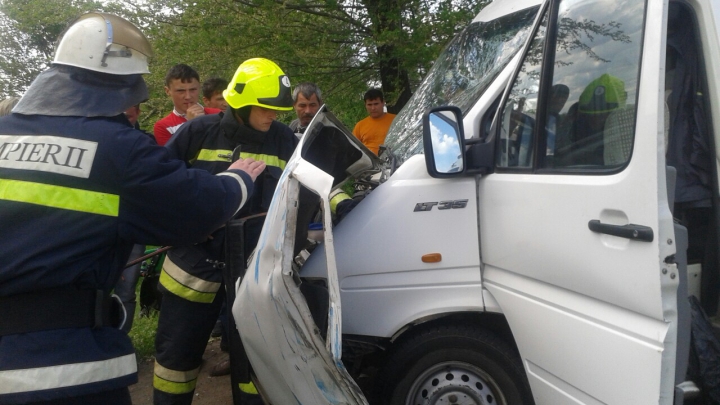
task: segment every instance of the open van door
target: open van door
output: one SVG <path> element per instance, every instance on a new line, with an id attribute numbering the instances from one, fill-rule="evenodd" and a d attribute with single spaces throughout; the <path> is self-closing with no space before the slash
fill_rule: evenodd
<path id="1" fill-rule="evenodd" d="M 664 151 L 664 79 L 666 2 L 659 0 L 557 0 L 548 5 L 521 64 L 500 105 L 492 133 L 495 143 L 494 172 L 478 180 L 479 211 L 486 306 L 504 313 L 513 331 L 537 404 L 671 404 L 673 399 L 676 334 L 676 294 L 679 276 L 672 257 L 676 249 L 672 215 L 668 205 Z"/>
<path id="2" fill-rule="evenodd" d="M 323 106 L 313 119 L 280 179 L 255 251 L 248 261 L 248 268 L 237 288 L 237 297 L 232 309 L 246 353 L 257 377 L 256 386 L 267 402 L 275 404 L 367 404 L 366 400 L 358 386 L 348 373 L 341 360 L 342 346 L 341 309 L 332 228 L 330 192 L 340 187 L 350 176 L 357 178 L 379 171 L 380 161 Z M 315 288 L 301 283 L 297 271 L 308 244 L 309 223 L 319 216 L 324 235 L 324 249 L 328 275 L 327 288 Z M 317 298 L 308 304 L 307 293 Z"/>

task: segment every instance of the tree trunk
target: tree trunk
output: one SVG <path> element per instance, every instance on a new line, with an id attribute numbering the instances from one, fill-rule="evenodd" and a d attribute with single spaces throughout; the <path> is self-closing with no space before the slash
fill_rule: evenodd
<path id="1" fill-rule="evenodd" d="M 398 0 L 364 0 L 365 7 L 372 22 L 371 31 L 375 40 L 377 53 L 376 65 L 379 72 L 382 89 L 386 99 L 388 112 L 397 114 L 408 101 L 412 94 L 408 72 L 401 59 L 397 57 L 395 42 L 383 38 L 397 38 L 402 36 L 402 26 L 401 22 L 402 8 L 402 2 Z"/>

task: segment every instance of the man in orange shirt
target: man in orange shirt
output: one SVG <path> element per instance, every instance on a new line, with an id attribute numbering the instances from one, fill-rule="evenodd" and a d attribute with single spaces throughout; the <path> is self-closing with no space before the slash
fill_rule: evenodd
<path id="1" fill-rule="evenodd" d="M 353 135 L 357 137 L 367 148 L 377 155 L 381 144 L 383 144 L 389 128 L 396 115 L 385 112 L 385 105 L 384 96 L 381 90 L 377 88 L 372 88 L 364 94 L 365 106 L 369 116 L 357 123 L 353 130 Z"/>

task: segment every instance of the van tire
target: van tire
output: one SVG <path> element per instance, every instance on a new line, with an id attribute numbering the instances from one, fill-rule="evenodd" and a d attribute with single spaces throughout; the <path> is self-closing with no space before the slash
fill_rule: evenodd
<path id="1" fill-rule="evenodd" d="M 517 352 L 491 332 L 479 328 L 457 325 L 436 325 L 421 330 L 396 346 L 396 350 L 391 354 L 378 382 L 382 388 L 379 396 L 384 404 L 403 405 L 454 403 L 469 403 L 507 405 L 530 405 L 534 403 L 524 369 Z"/>

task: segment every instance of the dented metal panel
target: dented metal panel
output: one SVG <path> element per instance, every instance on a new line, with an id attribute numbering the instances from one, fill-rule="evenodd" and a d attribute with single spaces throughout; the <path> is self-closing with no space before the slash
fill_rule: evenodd
<path id="1" fill-rule="evenodd" d="M 331 189 L 344 179 L 337 179 L 339 173 L 375 166 L 376 158 L 369 158 L 353 139 L 343 139 L 344 146 L 362 151 L 361 158 L 338 169 L 334 177 L 302 157 L 311 156 L 313 139 L 327 135 L 332 143 L 347 135 L 344 128 L 338 129 L 334 121 L 321 112 L 316 116 L 296 152 L 290 160 L 280 180 L 255 252 L 250 258 L 246 275 L 236 287 L 237 297 L 232 309 L 246 352 L 259 382 L 259 388 L 266 400 L 273 404 L 367 404 L 360 389 L 348 373 L 341 360 L 342 347 L 341 308 L 333 242 L 329 200 Z M 325 258 L 327 262 L 329 299 L 327 342 L 323 339 L 299 287 L 299 279 L 292 269 L 301 185 L 319 197 L 324 229 Z M 332 133 L 312 132 L 312 125 L 333 129 Z M 338 168 L 337 162 L 326 163 L 320 166 Z M 318 142 L 317 146 L 329 143 Z"/>

